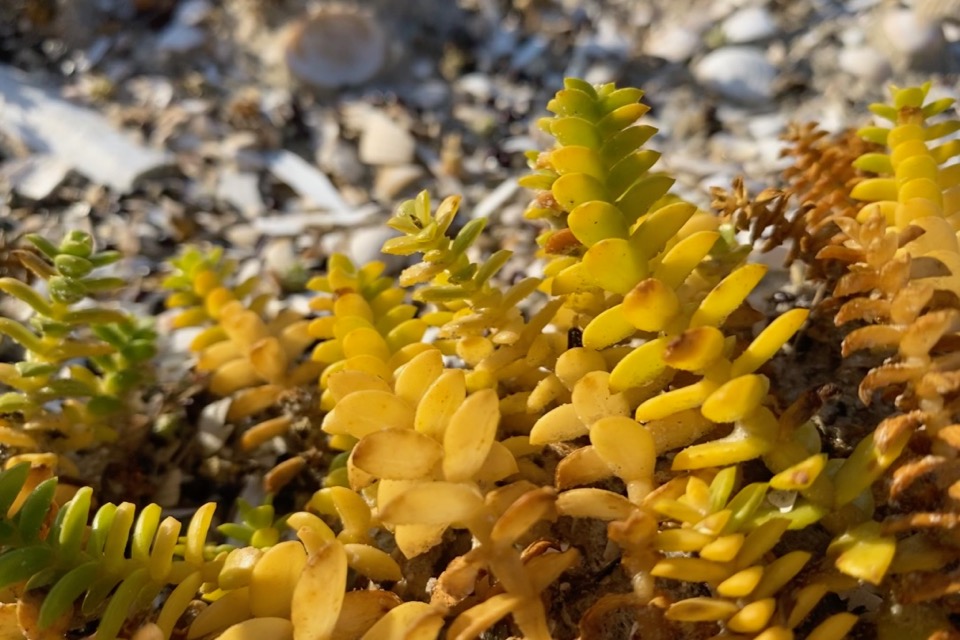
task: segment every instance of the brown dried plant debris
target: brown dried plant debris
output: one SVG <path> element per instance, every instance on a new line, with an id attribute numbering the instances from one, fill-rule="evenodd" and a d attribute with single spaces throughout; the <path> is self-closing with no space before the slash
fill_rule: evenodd
<path id="1" fill-rule="evenodd" d="M 738 230 L 749 230 L 752 244 L 762 239 L 761 251 L 767 252 L 792 240 L 788 247 L 787 266 L 799 259 L 809 264 L 808 278 L 819 280 L 835 278 L 825 262 L 813 259 L 826 247 L 839 244 L 843 239 L 834 222 L 838 218 L 853 218 L 861 205 L 850 197 L 851 189 L 867 176 L 852 165 L 861 154 L 879 150 L 879 146 L 862 140 L 852 128 L 832 135 L 813 123 L 791 125 L 783 137 L 786 147 L 780 156 L 793 158 L 793 163 L 781 173 L 785 187 L 781 189 L 768 188 L 751 197 L 741 177 L 735 180 L 730 189 L 712 188 L 712 207 L 730 220 Z"/>

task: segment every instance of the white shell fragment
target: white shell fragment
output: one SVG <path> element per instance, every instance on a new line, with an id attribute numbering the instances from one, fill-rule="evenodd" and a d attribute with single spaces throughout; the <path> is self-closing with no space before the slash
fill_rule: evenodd
<path id="1" fill-rule="evenodd" d="M 688 26 L 673 24 L 657 28 L 650 33 L 643 47 L 644 53 L 674 63 L 684 62 L 693 56 L 702 43 L 702 38 L 699 31 Z"/>
<path id="2" fill-rule="evenodd" d="M 708 54 L 696 64 L 694 71 L 695 76 L 699 82 L 730 100 L 748 104 L 761 104 L 769 102 L 774 96 L 774 83 L 777 73 L 776 67 L 767 60 L 761 49 L 744 46 L 730 46 L 718 49 Z"/>
<path id="3" fill-rule="evenodd" d="M 401 165 L 408 164 L 413 160 L 416 146 L 414 138 L 407 128 L 397 123 L 384 113 L 377 111 L 372 111 L 363 122 L 359 145 L 359 157 L 362 163 L 373 165 Z"/>
<path id="4" fill-rule="evenodd" d="M 387 37 L 379 23 L 371 14 L 338 5 L 326 7 L 296 22 L 290 29 L 284 47 L 285 60 L 290 71 L 299 80 L 320 88 L 332 88 L 341 86 L 361 84 L 376 75 L 385 62 L 387 50 Z"/>
<path id="5" fill-rule="evenodd" d="M 731 15 L 723 22 L 722 29 L 727 41 L 734 44 L 756 42 L 774 37 L 778 32 L 778 27 L 772 15 L 765 7 L 744 7 Z"/>
<path id="6" fill-rule="evenodd" d="M 104 117 L 95 111 L 75 105 L 61 98 L 52 91 L 36 86 L 21 71 L 0 64 L 0 132 L 22 142 L 29 149 L 59 160 L 96 183 L 104 185 L 121 193 L 128 193 L 137 179 L 145 174 L 171 165 L 173 161 L 171 154 L 141 146 L 119 131 Z"/>

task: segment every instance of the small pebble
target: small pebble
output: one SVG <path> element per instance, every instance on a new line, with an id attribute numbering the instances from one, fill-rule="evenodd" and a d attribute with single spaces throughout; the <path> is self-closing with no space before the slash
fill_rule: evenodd
<path id="1" fill-rule="evenodd" d="M 701 83 L 730 100 L 746 104 L 759 105 L 769 103 L 774 96 L 774 81 L 777 75 L 777 70 L 767 59 L 760 49 L 744 46 L 728 46 L 716 50 L 708 54 L 695 65 L 694 74 Z"/>
<path id="2" fill-rule="evenodd" d="M 371 165 L 397 165 L 408 164 L 413 160 L 415 149 L 415 141 L 408 129 L 395 122 L 383 112 L 375 111 L 364 121 L 359 144 L 359 157 L 362 162 Z"/>
<path id="3" fill-rule="evenodd" d="M 766 40 L 778 34 L 778 27 L 771 13 L 765 7 L 744 7 L 731 15 L 723 22 L 722 29 L 727 41 L 734 44 L 742 44 Z"/>

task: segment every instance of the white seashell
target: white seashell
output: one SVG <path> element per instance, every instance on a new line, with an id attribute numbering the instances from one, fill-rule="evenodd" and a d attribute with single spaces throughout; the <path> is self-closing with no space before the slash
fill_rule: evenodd
<path id="1" fill-rule="evenodd" d="M 944 43 L 942 28 L 936 20 L 927 20 L 914 11 L 906 9 L 898 9 L 886 12 L 882 19 L 882 27 L 890 43 L 897 51 L 908 55 L 921 54 L 934 49 L 939 49 Z"/>
<path id="2" fill-rule="evenodd" d="M 694 74 L 699 82 L 730 100 L 748 104 L 762 104 L 770 101 L 775 93 L 773 84 L 778 71 L 766 58 L 763 52 L 757 48 L 742 46 L 730 46 L 718 49 L 708 54 L 695 65 Z"/>
<path id="3" fill-rule="evenodd" d="M 415 149 L 415 141 L 408 129 L 395 122 L 385 114 L 379 111 L 373 111 L 363 124 L 359 144 L 359 157 L 362 162 L 371 165 L 397 165 L 408 164 L 413 160 Z"/>
<path id="4" fill-rule="evenodd" d="M 779 28 L 770 12 L 762 7 L 745 7 L 730 15 L 722 24 L 722 30 L 728 42 L 733 43 L 749 43 L 768 39 L 777 35 Z"/>
<path id="5" fill-rule="evenodd" d="M 484 102 L 490 99 L 495 93 L 495 89 L 492 80 L 488 74 L 476 72 L 467 74 L 461 77 L 455 81 L 454 85 L 457 90 L 463 92 L 478 101 Z"/>
<path id="6" fill-rule="evenodd" d="M 872 84 L 884 82 L 891 76 L 892 70 L 886 57 L 871 46 L 858 46 L 841 49 L 838 59 L 840 69 L 860 79 Z"/>
<path id="7" fill-rule="evenodd" d="M 901 73 L 909 70 L 930 73 L 939 73 L 946 72 L 950 65 L 948 46 L 941 21 L 923 17 L 913 10 L 892 8 L 885 11 L 876 17 L 873 40 L 874 47 L 886 54 L 895 70 Z"/>
<path id="8" fill-rule="evenodd" d="M 643 51 L 648 55 L 664 59 L 669 62 L 678 63 L 688 60 L 702 44 L 701 34 L 698 30 L 682 25 L 666 25 L 652 30 L 643 47 Z"/>
<path id="9" fill-rule="evenodd" d="M 301 81 L 322 88 L 361 84 L 375 75 L 383 67 L 387 52 L 387 37 L 377 20 L 371 14 L 336 5 L 323 8 L 309 16 L 299 20 L 289 29 L 284 46 L 285 60 L 292 74 Z"/>

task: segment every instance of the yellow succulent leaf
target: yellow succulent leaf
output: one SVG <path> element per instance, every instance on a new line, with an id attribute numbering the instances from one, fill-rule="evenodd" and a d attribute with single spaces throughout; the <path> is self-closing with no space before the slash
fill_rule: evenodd
<path id="1" fill-rule="evenodd" d="M 778 558 L 766 566 L 763 577 L 752 594 L 753 599 L 760 599 L 773 597 L 793 579 L 803 568 L 811 557 L 810 553 L 803 551 L 792 551 Z"/>
<path id="2" fill-rule="evenodd" d="M 394 559 L 390 555 L 379 549 L 367 544 L 348 543 L 343 545 L 349 567 L 355 571 L 375 582 L 391 581 L 392 582 L 399 581 L 402 577 L 401 569 Z"/>
<path id="3" fill-rule="evenodd" d="M 809 315 L 809 310 L 797 308 L 786 312 L 778 317 L 758 335 L 734 362 L 731 371 L 731 377 L 735 378 L 753 372 L 772 357 L 786 342 L 790 340 L 803 324 Z"/>
<path id="4" fill-rule="evenodd" d="M 387 613 L 402 604 L 402 600 L 395 593 L 378 589 L 372 590 L 349 591 L 345 594 L 339 615 L 331 636 L 337 640 L 359 640 Z"/>
<path id="5" fill-rule="evenodd" d="M 716 243 L 720 235 L 717 231 L 704 230 L 694 232 L 679 242 L 665 254 L 653 271 L 653 276 L 672 289 L 679 287 L 706 256 Z"/>
<path id="6" fill-rule="evenodd" d="M 601 141 L 595 126 L 589 121 L 579 117 L 569 116 L 550 119 L 549 124 L 549 131 L 561 145 L 575 145 L 593 148 L 599 147 Z"/>
<path id="7" fill-rule="evenodd" d="M 340 370 L 330 376 L 327 380 L 327 386 L 335 401 L 339 402 L 349 394 L 355 392 L 365 390 L 375 390 L 390 394 L 391 389 L 388 383 L 380 377 L 367 372 L 355 370 Z"/>
<path id="8" fill-rule="evenodd" d="M 672 466 L 672 470 L 685 470 L 727 466 L 756 458 L 766 453 L 774 446 L 779 430 L 779 425 L 776 419 L 768 409 L 762 407 L 735 424 L 734 430 L 726 437 L 713 441 L 687 447 L 675 456 Z"/>
<path id="9" fill-rule="evenodd" d="M 876 431 L 869 434 L 859 442 L 850 456 L 845 459 L 833 479 L 836 488 L 834 501 L 837 507 L 850 503 L 873 483 L 896 459 L 905 447 L 912 433 L 912 429 L 904 429 L 894 433 L 894 435 L 883 442 L 884 450 L 881 450 L 876 441 Z"/>
<path id="10" fill-rule="evenodd" d="M 819 581 L 805 586 L 798 591 L 794 599 L 795 603 L 787 619 L 787 626 L 791 628 L 795 627 L 803 621 L 822 599 L 828 591 L 827 586 Z"/>
<path id="11" fill-rule="evenodd" d="M 414 411 L 409 403 L 391 393 L 378 390 L 360 390 L 347 395 L 338 403 L 333 411 L 325 416 L 322 429 L 328 434 L 348 434 L 356 438 L 361 438 L 371 433 L 388 428 L 411 429 L 414 425 Z"/>
<path id="12" fill-rule="evenodd" d="M 259 341 L 270 336 L 267 328 L 263 321 L 255 312 L 244 309 L 241 303 L 234 301 L 225 306 L 222 311 L 221 324 L 230 339 L 238 344 L 246 350 Z"/>
<path id="13" fill-rule="evenodd" d="M 653 439 L 649 432 L 630 417 L 610 416 L 601 418 L 591 426 L 590 435 L 591 444 L 600 457 L 609 465 L 614 474 L 626 481 L 639 480 L 652 480 L 656 461 L 656 453 Z"/>
<path id="14" fill-rule="evenodd" d="M 671 557 L 660 560 L 651 571 L 652 576 L 666 578 L 688 582 L 704 582 L 712 584 L 720 583 L 729 577 L 731 573 L 729 565 L 714 562 L 700 558 L 682 557 Z"/>
<path id="15" fill-rule="evenodd" d="M 647 259 L 651 259 L 662 251 L 667 244 L 679 231 L 697 211 L 694 205 L 682 201 L 663 206 L 648 214 L 634 231 L 631 237 L 631 244 Z"/>
<path id="16" fill-rule="evenodd" d="M 201 610 L 191 624 L 187 634 L 187 640 L 195 640 L 237 624 L 251 618 L 249 589 L 245 587 L 230 591 Z"/>
<path id="17" fill-rule="evenodd" d="M 738 612 L 739 607 L 734 603 L 714 598 L 704 597 L 693 597 L 671 604 L 665 615 L 666 619 L 687 622 L 721 621 L 726 620 Z"/>
<path id="18" fill-rule="evenodd" d="M 443 458 L 443 447 L 431 438 L 411 429 L 387 429 L 369 434 L 361 439 L 352 451 L 351 457 L 355 466 L 361 470 L 379 478 L 411 480 L 429 475 L 434 466 Z"/>
<path id="19" fill-rule="evenodd" d="M 407 640 L 413 640 L 406 632 L 426 618 L 439 620 L 442 626 L 442 617 L 436 609 L 428 603 L 420 602 L 405 602 L 391 609 L 372 626 L 367 631 L 360 640 L 400 639 Z M 415 636 L 415 640 L 422 640 L 420 636 Z"/>
<path id="20" fill-rule="evenodd" d="M 691 318 L 690 327 L 705 326 L 703 325 L 718 327 L 722 325 L 729 315 L 741 305 L 756 285 L 760 282 L 767 270 L 767 266 L 762 264 L 747 264 L 735 270 L 709 292 Z"/>
<path id="21" fill-rule="evenodd" d="M 576 383 L 588 373 L 596 371 L 606 371 L 606 363 L 602 355 L 593 349 L 582 347 L 575 347 L 565 351 L 558 356 L 554 367 L 554 371 L 556 375 L 568 389 L 572 389 Z"/>
<path id="22" fill-rule="evenodd" d="M 924 154 L 911 157 L 899 163 L 894 172 L 891 162 L 889 165 L 889 170 L 884 173 L 894 173 L 898 184 L 902 186 L 905 182 L 916 179 L 925 179 L 937 182 L 939 178 L 939 171 L 938 164 L 932 155 Z"/>
<path id="23" fill-rule="evenodd" d="M 610 388 L 615 391 L 623 391 L 628 389 L 641 387 L 652 381 L 666 369 L 666 365 L 663 360 L 663 354 L 670 340 L 665 337 L 661 337 L 646 342 L 632 351 L 620 361 L 612 371 L 610 378 Z"/>
<path id="24" fill-rule="evenodd" d="M 850 193 L 850 197 L 856 200 L 861 200 L 874 202 L 878 201 L 891 200 L 896 201 L 898 194 L 896 180 L 892 178 L 870 178 L 860 182 L 854 186 Z"/>
<path id="25" fill-rule="evenodd" d="M 645 423 L 644 428 L 652 435 L 657 453 L 661 454 L 678 448 L 687 446 L 698 440 L 715 428 L 716 424 L 705 418 L 697 407 L 676 412 L 662 418 L 651 420 Z"/>
<path id="26" fill-rule="evenodd" d="M 287 525 L 295 531 L 305 527 L 312 530 L 319 538 L 325 542 L 333 541 L 336 537 L 335 534 L 323 520 L 314 514 L 303 511 L 299 511 L 289 515 L 286 519 Z"/>
<path id="27" fill-rule="evenodd" d="M 564 268 L 553 278 L 551 286 L 551 293 L 554 295 L 561 295 L 574 293 L 589 289 L 595 286 L 592 279 L 592 275 L 582 262 L 576 262 Z"/>
<path id="28" fill-rule="evenodd" d="M 507 546 L 512 545 L 540 520 L 554 520 L 556 516 L 556 493 L 552 488 L 544 487 L 526 492 L 510 505 L 494 525 L 490 534 L 490 539 L 493 544 Z"/>
<path id="29" fill-rule="evenodd" d="M 203 349 L 199 354 L 196 365 L 197 370 L 202 372 L 215 371 L 227 363 L 237 359 L 243 357 L 243 352 L 239 346 L 230 341 L 223 341 L 211 345 Z"/>
<path id="30" fill-rule="evenodd" d="M 754 640 L 794 640 L 795 637 L 793 632 L 789 629 L 781 626 L 770 626 L 762 632 L 754 637 Z"/>
<path id="31" fill-rule="evenodd" d="M 484 359 L 493 353 L 495 346 L 489 338 L 482 336 L 466 336 L 457 341 L 456 347 L 457 355 L 469 366 L 474 367 Z"/>
<path id="32" fill-rule="evenodd" d="M 897 542 L 895 537 L 881 535 L 878 523 L 872 521 L 857 526 L 842 535 L 831 543 L 828 553 L 841 552 L 834 564 L 843 574 L 877 585 L 883 580 L 896 552 Z"/>
<path id="33" fill-rule="evenodd" d="M 416 409 L 414 421 L 414 426 L 417 431 L 441 442 L 448 424 L 455 412 L 463 403 L 466 397 L 467 391 L 465 374 L 463 370 L 445 370 L 425 391 Z"/>
<path id="34" fill-rule="evenodd" d="M 664 174 L 648 174 L 635 182 L 616 200 L 616 204 L 627 217 L 627 223 L 632 224 L 650 212 L 651 207 L 669 191 L 676 179 Z M 654 245 L 645 244 L 638 245 L 644 249 L 652 249 Z"/>
<path id="35" fill-rule="evenodd" d="M 298 358 L 315 339 L 310 334 L 308 329 L 309 325 L 309 321 L 305 320 L 298 320 L 282 328 L 279 332 L 278 338 L 288 359 L 291 360 Z"/>
<path id="36" fill-rule="evenodd" d="M 307 558 L 301 574 L 293 590 L 290 617 L 294 627 L 294 640 L 331 640 L 344 601 L 348 564 L 348 558 L 343 546 L 338 542 L 329 542 L 316 553 Z M 251 588 L 251 596 L 255 598 L 255 592 Z"/>
<path id="37" fill-rule="evenodd" d="M 555 473 L 555 486 L 561 490 L 580 485 L 589 484 L 603 480 L 614 474 L 607 463 L 592 446 L 587 446 L 576 449 L 565 456 L 558 462 Z"/>
<path id="38" fill-rule="evenodd" d="M 626 294 L 642 279 L 646 276 L 647 268 L 629 241 L 619 238 L 607 238 L 599 241 L 587 250 L 583 257 L 582 265 L 593 285 L 614 293 Z"/>
<path id="39" fill-rule="evenodd" d="M 394 385 L 397 395 L 415 407 L 430 386 L 443 372 L 443 357 L 438 349 L 431 349 L 413 357 L 409 362 L 401 367 L 397 373 Z"/>
<path id="40" fill-rule="evenodd" d="M 358 327 L 347 332 L 342 339 L 342 347 L 345 359 L 363 355 L 371 356 L 385 362 L 390 359 L 391 353 L 385 339 L 375 329 L 368 327 Z"/>
<path id="41" fill-rule="evenodd" d="M 636 102 L 618 107 L 608 113 L 597 123 L 598 130 L 604 139 L 609 139 L 614 133 L 628 128 L 649 111 L 649 106 Z"/>
<path id="42" fill-rule="evenodd" d="M 680 303 L 675 291 L 656 278 L 648 278 L 636 284 L 625 296 L 622 304 L 623 314 L 629 323 L 637 329 L 642 331 L 657 332 L 663 330 L 671 320 L 675 318 L 680 311 Z"/>
<path id="43" fill-rule="evenodd" d="M 483 497 L 477 488 L 469 484 L 449 482 L 426 482 L 415 484 L 382 506 L 380 510 L 380 517 L 383 522 L 396 525 L 447 525 L 465 522 L 476 516 L 483 507 Z"/>
<path id="44" fill-rule="evenodd" d="M 704 400 L 701 410 L 704 416 L 710 420 L 717 423 L 733 422 L 744 419 L 755 410 L 766 396 L 769 389 L 769 379 L 759 374 L 748 374 L 734 379 L 724 384 L 714 391 Z"/>
<path id="45" fill-rule="evenodd" d="M 826 464 L 828 458 L 827 454 L 817 454 L 807 458 L 777 474 L 769 481 L 771 488 L 788 491 L 802 491 L 808 489 L 820 475 Z"/>
<path id="46" fill-rule="evenodd" d="M 600 181 L 584 173 L 571 173 L 560 177 L 552 184 L 551 191 L 555 199 L 565 211 L 571 211 L 582 203 L 594 200 L 608 201 L 609 197 L 605 188 Z"/>
<path id="47" fill-rule="evenodd" d="M 257 617 L 231 626 L 218 636 L 218 640 L 260 640 L 267 638 L 274 640 L 294 640 L 294 630 L 292 622 L 284 617 Z"/>
<path id="48" fill-rule="evenodd" d="M 520 606 L 522 600 L 519 596 L 508 593 L 502 593 L 488 598 L 484 601 L 466 610 L 457 617 L 449 628 L 446 636 L 448 640 L 475 640 L 482 633 L 508 614 Z"/>
<path id="49" fill-rule="evenodd" d="M 204 564 L 204 546 L 216 507 L 216 503 L 207 503 L 198 508 L 191 518 L 186 534 L 186 544 L 183 556 L 189 565 L 198 566 Z M 116 548 L 111 548 L 111 542 L 116 542 L 121 535 L 112 541 L 108 538 L 107 547 L 104 552 L 105 556 L 112 555 Z M 118 509 L 113 522 L 117 524 L 121 521 L 120 512 L 126 503 L 122 503 Z M 113 526 L 110 533 L 114 533 Z M 121 533 L 122 529 L 116 532 Z"/>
<path id="50" fill-rule="evenodd" d="M 250 361 L 237 359 L 226 363 L 219 367 L 210 378 L 208 385 L 209 391 L 215 395 L 222 397 L 228 396 L 241 389 L 254 386 L 264 381 Z"/>
<path id="51" fill-rule="evenodd" d="M 589 426 L 599 419 L 608 416 L 628 416 L 630 412 L 630 407 L 624 394 L 613 392 L 610 387 L 610 374 L 605 371 L 593 371 L 583 376 L 575 385 L 572 392 L 572 404 L 581 422 Z"/>
<path id="52" fill-rule="evenodd" d="M 699 550 L 714 540 L 713 536 L 688 528 L 678 528 L 658 531 L 656 535 L 655 547 L 660 551 L 669 552 L 694 552 Z"/>
<path id="53" fill-rule="evenodd" d="M 718 562 L 728 562 L 733 560 L 744 544 L 745 536 L 740 533 L 735 533 L 722 536 L 715 539 L 700 549 L 700 557 Z"/>
<path id="54" fill-rule="evenodd" d="M 590 247 L 607 238 L 618 238 L 625 239 L 629 238 L 629 232 L 621 211 L 610 203 L 598 200 L 593 200 L 579 205 L 570 212 L 567 219 L 567 223 L 572 233 L 583 245 Z"/>
<path id="55" fill-rule="evenodd" d="M 589 429 L 580 418 L 573 404 L 569 403 L 557 407 L 540 417 L 533 426 L 529 435 L 530 443 L 534 445 L 540 445 L 571 440 L 589 433 Z"/>
<path id="56" fill-rule="evenodd" d="M 334 301 L 333 306 L 333 314 L 338 317 L 355 316 L 361 317 L 368 322 L 373 322 L 375 318 L 368 302 L 361 294 L 351 291 L 347 291 L 337 296 Z"/>
<path id="57" fill-rule="evenodd" d="M 601 154 L 607 164 L 612 165 L 618 162 L 647 142 L 657 132 L 656 128 L 650 125 L 634 125 L 621 130 L 611 137 L 605 135 L 606 140 L 601 149 Z"/>
<path id="58" fill-rule="evenodd" d="M 345 487 L 335 486 L 323 488 L 314 493 L 306 507 L 322 515 L 338 517 L 343 524 L 343 529 L 337 538 L 345 542 L 364 541 L 367 537 L 367 533 L 371 525 L 371 514 L 370 509 L 365 500 L 355 492 Z"/>
<path id="59" fill-rule="evenodd" d="M 743 547 L 736 560 L 737 567 L 745 568 L 755 564 L 770 550 L 778 543 L 789 526 L 789 520 L 785 518 L 773 518 L 765 522 L 751 531 L 746 540 Z"/>
<path id="60" fill-rule="evenodd" d="M 718 384 L 712 380 L 705 378 L 693 384 L 675 389 L 650 398 L 639 405 L 635 412 L 635 419 L 641 422 L 661 420 L 680 412 L 686 411 L 701 406 L 706 399 L 718 388 Z"/>
<path id="61" fill-rule="evenodd" d="M 606 179 L 606 169 L 598 154 L 595 150 L 585 146 L 569 145 L 571 146 L 562 146 L 548 152 L 549 162 L 554 170 L 561 175 L 576 173 L 582 173 L 601 181 Z"/>
<path id="62" fill-rule="evenodd" d="M 601 489 L 589 488 L 567 490 L 559 494 L 556 504 L 557 510 L 560 515 L 581 518 L 591 518 L 609 521 L 616 520 L 625 520 L 638 508 L 622 495 Z"/>
<path id="63" fill-rule="evenodd" d="M 776 600 L 772 597 L 748 603 L 726 622 L 727 628 L 738 633 L 757 633 L 766 628 L 776 609 Z"/>
<path id="64" fill-rule="evenodd" d="M 497 429 L 500 420 L 499 397 L 494 389 L 482 389 L 468 396 L 451 417 L 443 436 L 443 470 L 445 478 L 451 482 L 458 482 L 470 479 L 482 466 L 496 437 Z"/>
<path id="65" fill-rule="evenodd" d="M 739 571 L 723 581 L 717 587 L 717 593 L 722 596 L 729 598 L 744 598 L 750 595 L 759 583 L 763 575 L 764 571 L 763 566 L 754 566 Z"/>
<path id="66" fill-rule="evenodd" d="M 423 554 L 439 544 L 442 540 L 448 525 L 433 525 L 410 524 L 406 525 L 397 525 L 394 529 L 394 536 L 398 548 L 406 558 L 412 558 Z"/>
<path id="67" fill-rule="evenodd" d="M 251 611 L 256 618 L 289 618 L 295 589 L 307 562 L 307 556 L 303 546 L 299 541 L 284 541 L 268 549 L 253 569 L 249 586 Z"/>
<path id="68" fill-rule="evenodd" d="M 218 575 L 218 584 L 221 589 L 228 591 L 248 586 L 252 577 L 254 567 L 263 555 L 263 551 L 254 547 L 242 547 L 233 550 L 228 553 L 223 566 Z"/>
<path id="69" fill-rule="evenodd" d="M 487 456 L 479 470 L 472 476 L 477 482 L 486 483 L 496 483 L 517 473 L 519 469 L 513 453 L 500 442 L 494 441 Z"/>
<path id="70" fill-rule="evenodd" d="M 664 353 L 664 360 L 667 365 L 676 369 L 694 372 L 700 372 L 715 364 L 722 355 L 726 344 L 726 338 L 720 330 L 709 326 L 702 326 L 687 330 L 671 340 Z"/>
<path id="71" fill-rule="evenodd" d="M 655 150 L 647 149 L 641 149 L 628 154 L 614 165 L 610 169 L 606 182 L 613 198 L 618 199 L 659 160 L 661 154 Z"/>
<path id="72" fill-rule="evenodd" d="M 840 613 L 831 616 L 812 630 L 810 634 L 807 636 L 807 640 L 841 640 L 846 637 L 850 630 L 852 629 L 859 619 L 857 615 L 850 613 Z"/>
<path id="73" fill-rule="evenodd" d="M 274 406 L 283 390 L 283 386 L 266 384 L 256 387 L 240 390 L 231 400 L 226 419 L 229 422 L 235 422 L 254 415 Z"/>
<path id="74" fill-rule="evenodd" d="M 617 304 L 605 310 L 590 321 L 584 329 L 582 339 L 584 347 L 593 350 L 601 350 L 627 339 L 636 333 L 636 328 L 627 318 L 622 304 Z"/>

